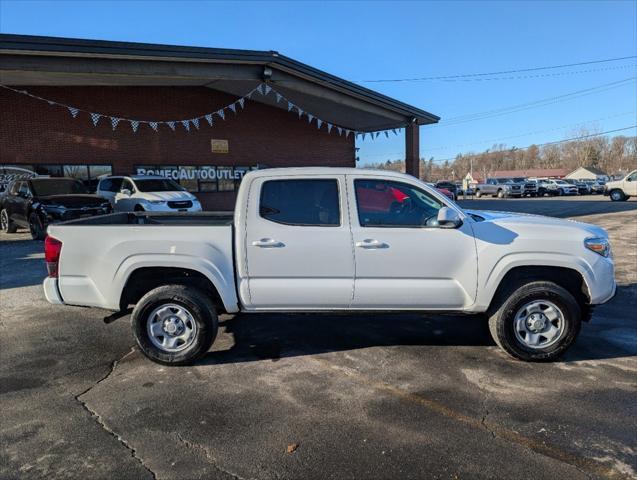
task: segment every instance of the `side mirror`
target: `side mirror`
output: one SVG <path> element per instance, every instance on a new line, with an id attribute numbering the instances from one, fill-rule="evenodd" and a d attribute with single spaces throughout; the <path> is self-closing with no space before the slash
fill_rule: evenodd
<path id="1" fill-rule="evenodd" d="M 446 207 L 442 207 L 438 212 L 437 219 L 439 228 L 447 228 L 451 229 L 460 227 L 463 223 L 461 218 L 457 211 L 453 209 Z"/>
<path id="2" fill-rule="evenodd" d="M 121 193 L 126 196 L 131 196 L 132 193 L 131 190 L 127 189 L 123 189 L 122 191 L 121 189 Z"/>

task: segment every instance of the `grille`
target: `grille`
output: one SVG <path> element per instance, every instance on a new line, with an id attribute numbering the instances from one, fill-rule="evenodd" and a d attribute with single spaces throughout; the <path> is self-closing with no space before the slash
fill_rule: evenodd
<path id="1" fill-rule="evenodd" d="M 167 203 L 169 208 L 178 209 L 191 208 L 192 206 L 192 201 L 168 201 Z"/>

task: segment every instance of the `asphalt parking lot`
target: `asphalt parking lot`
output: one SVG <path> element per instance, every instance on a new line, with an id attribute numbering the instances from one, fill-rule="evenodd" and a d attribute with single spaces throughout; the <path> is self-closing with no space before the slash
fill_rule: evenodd
<path id="1" fill-rule="evenodd" d="M 0 443 L 0 478 L 209 478 L 230 479 L 273 478 L 637 478 L 637 202 L 613 203 L 602 197 L 566 199 L 467 200 L 464 208 L 518 211 L 551 215 L 598 224 L 609 230 L 617 264 L 618 296 L 596 310 L 591 324 L 585 324 L 577 343 L 562 361 L 550 364 L 531 364 L 510 360 L 491 341 L 485 322 L 473 317 L 406 315 L 241 315 L 223 317 L 219 338 L 205 360 L 193 367 L 165 368 L 147 361 L 135 348 L 127 319 L 103 325 L 103 312 L 90 309 L 50 306 L 43 298 L 40 283 L 45 274 L 41 245 L 22 234 L 0 236 Z"/>

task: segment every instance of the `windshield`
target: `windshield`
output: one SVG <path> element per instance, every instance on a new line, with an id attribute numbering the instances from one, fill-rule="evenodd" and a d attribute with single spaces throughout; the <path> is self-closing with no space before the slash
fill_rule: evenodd
<path id="1" fill-rule="evenodd" d="M 187 190 L 172 180 L 168 179 L 135 179 L 135 184 L 138 190 L 142 192 L 158 192 L 181 191 Z"/>
<path id="2" fill-rule="evenodd" d="M 79 180 L 69 179 L 32 179 L 31 184 L 34 195 L 42 197 L 46 196 L 57 195 L 80 194 L 87 194 L 88 191 L 84 185 Z"/>
<path id="3" fill-rule="evenodd" d="M 561 185 L 570 185 L 569 183 L 561 180 L 556 180 L 555 183 Z"/>
<path id="4" fill-rule="evenodd" d="M 526 182 L 526 179 L 523 177 L 516 177 L 512 179 L 514 180 L 513 181 L 517 182 L 515 183 Z"/>
<path id="5" fill-rule="evenodd" d="M 497 179 L 497 182 L 502 184 L 503 183 L 510 183 L 513 181 L 509 178 L 501 178 Z"/>

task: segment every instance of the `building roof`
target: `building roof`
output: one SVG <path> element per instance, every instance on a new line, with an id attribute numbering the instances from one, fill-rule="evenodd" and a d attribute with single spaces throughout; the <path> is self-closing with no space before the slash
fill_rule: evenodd
<path id="1" fill-rule="evenodd" d="M 421 125 L 439 122 L 439 117 L 428 112 L 297 61 L 273 51 L 240 50 L 107 41 L 6 34 L 0 34 L 0 84 L 21 86 L 38 85 L 67 86 L 71 85 L 200 86 L 242 96 L 267 78 L 271 85 L 295 103 L 324 120 L 359 131 L 371 131 L 403 127 L 413 121 Z M 280 108 L 287 107 L 265 97 L 256 100 Z"/>
<path id="2" fill-rule="evenodd" d="M 579 167 L 572 172 L 570 173 L 574 173 L 578 170 L 582 169 L 587 171 L 594 175 L 604 176 L 608 175 L 605 172 L 595 167 L 590 166 L 588 167 Z"/>

